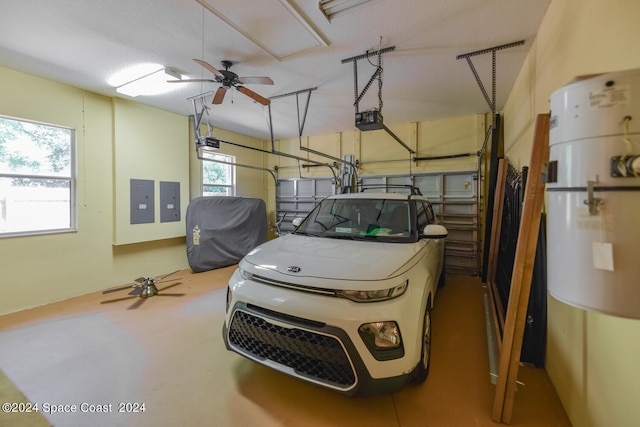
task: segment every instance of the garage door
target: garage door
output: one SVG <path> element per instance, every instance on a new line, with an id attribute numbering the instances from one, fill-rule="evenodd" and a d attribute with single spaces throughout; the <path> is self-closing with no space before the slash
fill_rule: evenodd
<path id="1" fill-rule="evenodd" d="M 449 273 L 455 274 L 478 275 L 480 270 L 479 243 L 478 184 L 476 171 L 428 173 L 408 175 L 404 174 L 392 175 L 370 175 L 360 176 L 360 185 L 364 187 L 371 186 L 412 185 L 420 189 L 432 204 L 441 222 L 447 227 L 449 234 L 446 242 L 445 263 Z M 296 217 L 305 217 L 323 198 L 336 193 L 333 178 L 314 178 L 312 179 L 279 179 L 276 200 L 277 217 L 283 220 L 280 225 L 281 232 L 290 232 L 293 228 L 291 221 Z"/>
<path id="2" fill-rule="evenodd" d="M 361 177 L 362 186 L 387 185 L 412 185 L 420 189 L 422 193 L 432 204 L 439 219 L 448 229 L 449 235 L 446 241 L 445 263 L 450 274 L 479 275 L 480 261 L 478 250 L 479 246 L 478 184 L 476 171 L 464 171 L 462 172 L 430 173 L 407 175 L 387 175 L 365 176 Z"/>
<path id="3" fill-rule="evenodd" d="M 297 217 L 305 217 L 316 205 L 320 201 L 326 197 L 335 194 L 335 187 L 332 178 L 312 178 L 308 179 L 278 179 L 277 183 L 276 200 L 276 215 L 280 223 L 280 231 L 285 233 L 293 231 L 292 220 Z"/>

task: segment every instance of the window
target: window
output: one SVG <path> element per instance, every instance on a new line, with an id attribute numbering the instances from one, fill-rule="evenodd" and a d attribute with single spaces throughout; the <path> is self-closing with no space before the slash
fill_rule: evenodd
<path id="1" fill-rule="evenodd" d="M 428 223 L 428 224 L 432 224 L 436 223 L 435 216 L 433 209 L 430 203 L 424 203 L 424 208 L 427 215 Z"/>
<path id="2" fill-rule="evenodd" d="M 204 151 L 202 155 L 203 159 L 202 165 L 203 169 L 203 181 L 202 196 L 235 196 L 235 166 L 232 164 L 235 163 L 235 156 L 226 155 L 208 152 Z"/>
<path id="3" fill-rule="evenodd" d="M 304 234 L 316 237 L 357 240 L 366 240 L 384 242 L 410 242 L 412 238 L 409 211 L 409 203 L 405 200 L 371 199 L 339 197 L 341 198 L 327 198 L 319 203 L 299 227 L 294 232 L 298 234 Z"/>
<path id="4" fill-rule="evenodd" d="M 429 224 L 435 223 L 435 216 L 431 204 L 427 202 L 416 201 L 417 215 L 417 220 L 419 233 L 422 234 L 425 227 Z"/>
<path id="5" fill-rule="evenodd" d="M 63 127 L 31 122 L 0 116 L 0 237 L 30 234 L 40 234 L 75 230 L 75 169 L 74 130 Z"/>
<path id="6" fill-rule="evenodd" d="M 429 222 L 428 221 L 428 217 L 423 203 L 419 201 L 416 201 L 417 217 L 418 234 L 422 234 L 425 228 Z"/>

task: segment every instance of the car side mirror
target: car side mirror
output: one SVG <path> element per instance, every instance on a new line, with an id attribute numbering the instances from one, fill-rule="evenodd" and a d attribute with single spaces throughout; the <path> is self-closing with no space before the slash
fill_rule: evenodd
<path id="1" fill-rule="evenodd" d="M 296 228 L 300 226 L 304 219 L 304 218 L 299 217 L 292 219 L 292 225 Z"/>
<path id="2" fill-rule="evenodd" d="M 423 236 L 430 239 L 437 239 L 446 238 L 448 235 L 448 231 L 444 226 L 436 224 L 428 224 L 425 228 L 423 232 Z"/>

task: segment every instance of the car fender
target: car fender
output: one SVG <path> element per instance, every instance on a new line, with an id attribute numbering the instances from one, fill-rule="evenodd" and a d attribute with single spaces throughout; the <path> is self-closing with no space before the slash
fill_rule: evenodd
<path id="1" fill-rule="evenodd" d="M 435 275 L 437 272 L 432 273 L 429 265 L 425 264 L 423 267 L 423 274 L 419 275 L 423 280 L 419 284 L 422 291 L 421 298 L 420 308 L 415 318 L 413 319 L 417 325 L 422 325 L 423 320 L 428 301 L 431 300 L 432 308 L 434 307 L 435 293 L 437 288 Z M 412 371 L 419 362 L 421 355 L 421 344 L 414 347 L 411 357 L 416 362 L 412 364 Z M 422 326 L 421 326 L 414 331 L 413 342 L 418 343 L 422 343 Z M 429 251 L 426 251 L 424 256 L 426 257 Z"/>

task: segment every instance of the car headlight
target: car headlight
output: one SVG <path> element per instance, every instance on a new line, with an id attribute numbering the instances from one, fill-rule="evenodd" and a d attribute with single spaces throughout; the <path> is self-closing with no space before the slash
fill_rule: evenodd
<path id="1" fill-rule="evenodd" d="M 364 324 L 359 327 L 358 332 L 361 338 L 373 357 L 379 361 L 385 361 L 397 359 L 404 357 L 404 349 L 398 324 L 394 321 L 382 321 Z"/>
<path id="2" fill-rule="evenodd" d="M 374 322 L 361 325 L 358 331 L 364 341 L 371 345 L 378 350 L 393 349 L 401 346 L 402 342 L 398 325 L 395 321 L 385 321 L 381 322 Z"/>
<path id="3" fill-rule="evenodd" d="M 240 276 L 244 279 L 247 280 L 252 279 L 253 275 L 249 272 L 241 268 L 238 268 Z"/>
<path id="4" fill-rule="evenodd" d="M 405 293 L 408 286 L 408 281 L 406 281 L 401 284 L 391 288 L 386 289 L 369 291 L 365 290 L 336 290 L 336 295 L 340 297 L 344 297 L 356 302 L 372 302 L 388 300 L 398 297 Z"/>

